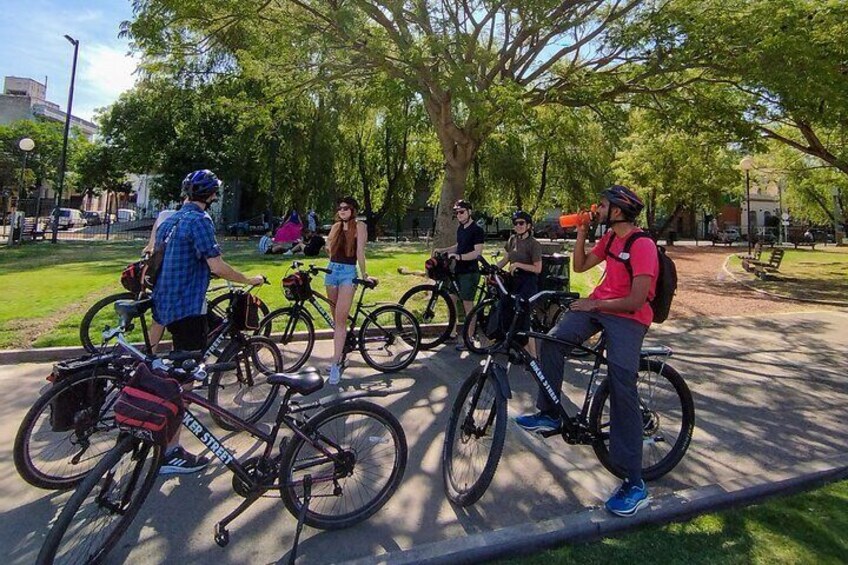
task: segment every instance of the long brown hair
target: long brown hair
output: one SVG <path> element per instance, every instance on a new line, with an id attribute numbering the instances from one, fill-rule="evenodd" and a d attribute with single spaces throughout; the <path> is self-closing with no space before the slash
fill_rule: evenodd
<path id="1" fill-rule="evenodd" d="M 344 229 L 344 222 L 337 211 L 335 217 L 335 221 L 328 236 L 328 247 L 331 257 L 337 256 L 352 257 L 356 255 L 357 233 L 357 209 L 351 206 L 351 218 L 347 222 L 349 225 L 346 235 Z"/>

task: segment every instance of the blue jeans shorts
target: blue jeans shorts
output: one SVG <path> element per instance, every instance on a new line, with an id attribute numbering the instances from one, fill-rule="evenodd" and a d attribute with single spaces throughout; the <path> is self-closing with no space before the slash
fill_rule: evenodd
<path id="1" fill-rule="evenodd" d="M 326 274 L 324 280 L 325 286 L 331 286 L 336 287 L 348 285 L 353 285 L 353 279 L 357 277 L 356 265 L 345 264 L 333 262 L 328 263 L 328 267 L 331 271 L 331 273 Z"/>

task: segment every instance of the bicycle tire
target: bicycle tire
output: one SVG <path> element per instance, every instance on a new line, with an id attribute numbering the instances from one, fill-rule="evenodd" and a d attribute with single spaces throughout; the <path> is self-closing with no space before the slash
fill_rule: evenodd
<path id="1" fill-rule="evenodd" d="M 315 342 L 315 331 L 312 319 L 302 310 L 297 311 L 291 307 L 283 307 L 272 312 L 260 320 L 260 326 L 258 331 L 264 334 L 276 343 L 282 357 L 284 372 L 294 372 L 300 369 L 310 358 Z"/>
<path id="2" fill-rule="evenodd" d="M 482 301 L 473 307 L 467 316 L 461 331 L 463 341 L 467 350 L 473 353 L 486 355 L 493 348 L 501 344 L 503 339 L 497 340 L 493 340 L 489 338 L 483 333 L 488 323 L 489 316 L 495 304 L 495 299 L 490 298 Z M 473 336 L 470 329 L 473 321 L 474 329 Z"/>
<path id="3" fill-rule="evenodd" d="M 445 330 L 431 338 L 422 335 L 420 349 L 427 350 L 439 346 L 449 339 L 456 323 L 457 315 L 455 303 L 444 289 L 439 289 L 437 285 L 425 284 L 412 287 L 400 298 L 399 305 L 407 309 L 414 315 L 420 326 L 432 323 L 438 317 L 437 304 L 444 303 L 447 311 L 447 324 Z"/>
<path id="4" fill-rule="evenodd" d="M 80 555 L 81 562 L 90 563 L 102 562 L 118 542 L 129 526 L 152 488 L 157 477 L 163 457 L 163 448 L 149 443 L 144 443 L 128 434 L 119 439 L 114 448 L 107 453 L 79 486 L 67 502 L 47 535 L 37 559 L 37 564 L 50 564 L 55 561 L 64 541 L 89 542 L 87 555 Z M 104 531 L 103 519 L 95 519 L 91 532 L 84 532 L 85 512 L 92 513 L 100 512 L 118 518 L 111 532 Z M 125 466 L 128 472 L 118 477 L 117 473 Z M 120 496 L 115 496 L 111 491 L 117 486 Z M 103 541 L 92 547 L 94 539 Z M 76 549 L 72 544 L 68 551 Z"/>
<path id="5" fill-rule="evenodd" d="M 690 390 L 681 376 L 673 367 L 655 359 L 641 359 L 638 381 L 640 404 L 643 408 L 643 420 L 645 428 L 643 435 L 643 459 L 642 478 L 647 481 L 652 481 L 660 478 L 673 470 L 685 454 L 691 442 L 695 419 L 693 399 Z M 600 438 L 593 443 L 593 448 L 597 457 L 605 468 L 620 478 L 625 478 L 625 472 L 613 462 L 608 449 L 609 426 L 608 403 L 610 390 L 608 378 L 599 387 L 593 399 L 589 417 L 589 424 L 591 432 Z M 664 380 L 669 391 L 669 403 L 674 405 L 674 409 L 679 411 L 679 426 L 667 426 L 673 419 L 666 409 L 659 416 L 655 395 L 659 384 L 655 376 Z M 650 463 L 659 452 L 658 444 L 669 444 L 665 434 L 674 432 L 677 427 L 677 435 L 667 453 L 654 463 Z M 651 388 L 649 400 L 643 392 L 647 387 Z"/>
<path id="6" fill-rule="evenodd" d="M 371 367 L 382 372 L 395 372 L 406 368 L 414 361 L 420 348 L 421 333 L 417 320 L 408 310 L 396 305 L 386 305 L 375 309 L 367 314 L 359 330 L 358 337 L 358 344 L 360 353 L 367 364 Z M 372 349 L 370 345 L 377 343 L 383 345 Z M 384 361 L 392 358 L 397 360 L 392 363 Z M 395 355 L 393 347 L 398 348 L 399 353 Z"/>
<path id="7" fill-rule="evenodd" d="M 114 400 L 112 393 L 119 390 L 124 378 L 121 372 L 103 367 L 94 372 L 71 376 L 53 385 L 39 397 L 26 414 L 18 429 L 13 448 L 13 458 L 17 472 L 27 483 L 38 488 L 57 490 L 73 488 L 79 484 L 105 453 L 113 446 L 118 433 L 113 420 L 104 409 L 110 396 L 109 407 Z M 100 379 L 104 380 L 102 403 L 98 409 L 98 415 L 95 420 L 87 409 L 74 413 L 74 428 L 66 431 L 53 431 L 50 420 L 57 400 L 65 394 L 77 396 L 98 389 L 89 385 Z M 51 445 L 59 441 L 57 450 L 66 445 L 70 451 L 60 459 L 50 450 L 55 464 L 40 464 L 41 457 L 35 451 L 43 436 Z M 57 462 L 62 459 L 67 460 L 76 470 L 62 469 Z M 72 458 L 86 455 L 79 462 L 73 463 Z M 86 386 L 86 391 L 80 390 L 80 386 Z M 96 451 L 88 453 L 93 445 Z M 89 443 L 87 448 L 78 447 Z"/>
<path id="8" fill-rule="evenodd" d="M 236 360 L 238 366 L 232 371 L 217 371 L 210 376 L 207 396 L 209 401 L 251 424 L 258 422 L 271 407 L 278 393 L 279 385 L 268 384 L 266 374 L 282 372 L 282 359 L 275 343 L 269 338 L 262 336 L 252 336 L 241 341 L 232 341 L 224 351 L 218 361 L 222 363 Z M 239 431 L 241 428 L 235 426 L 228 420 L 210 412 L 213 419 L 219 426 L 228 431 Z"/>
<path id="9" fill-rule="evenodd" d="M 95 334 L 92 335 L 92 325 L 97 315 L 102 313 L 105 309 L 120 300 L 137 300 L 139 295 L 129 292 L 122 292 L 104 297 L 91 306 L 84 316 L 80 324 L 79 333 L 80 341 L 84 349 L 90 353 L 99 353 L 99 346 L 94 343 L 95 339 L 99 342 L 103 328 L 94 328 Z M 112 327 L 118 326 L 118 318 L 114 315 L 114 323 Z"/>
<path id="10" fill-rule="evenodd" d="M 355 457 L 354 466 L 349 475 L 340 475 L 342 471 L 331 461 L 319 461 L 323 454 L 317 450 L 299 434 L 289 441 L 281 460 L 280 471 L 281 497 L 292 516 L 299 516 L 302 506 L 302 488 L 297 482 L 304 470 L 311 466 L 325 465 L 327 477 L 334 476 L 333 480 L 313 480 L 313 498 L 305 515 L 305 524 L 324 530 L 347 528 L 367 519 L 379 510 L 393 495 L 403 478 L 408 458 L 408 449 L 404 431 L 396 417 L 383 407 L 363 400 L 353 400 L 332 406 L 320 412 L 310 419 L 302 430 L 311 440 L 318 441 L 326 437 L 330 442 L 323 441 L 325 448 L 335 452 L 333 445 L 352 450 Z M 391 465 L 381 473 L 378 464 L 368 465 L 366 455 L 376 446 L 383 445 L 392 442 Z M 364 486 L 363 479 L 376 494 L 369 499 L 354 496 L 350 493 L 358 484 Z M 339 514 L 327 512 L 340 510 L 340 502 L 346 493 L 351 495 L 345 499 L 361 505 L 353 509 Z M 356 421 L 333 424 L 346 416 L 359 416 Z M 330 500 L 328 511 L 318 510 L 315 505 Z M 351 436 L 339 437 L 328 437 L 334 429 Z M 301 457 L 303 447 L 308 447 L 309 453 Z M 380 455 L 383 450 L 377 447 L 375 454 Z M 379 427 L 373 427 L 375 420 Z"/>
<path id="11" fill-rule="evenodd" d="M 503 450 L 506 432 L 507 402 L 493 378 L 483 372 L 479 366 L 463 383 L 454 402 L 446 433 L 442 454 L 442 476 L 445 493 L 450 501 L 464 507 L 472 505 L 482 497 L 493 479 Z M 460 467 L 456 460 L 460 445 L 465 446 L 489 436 L 487 429 L 491 429 L 491 444 L 482 466 L 469 464 L 461 466 L 474 472 L 473 466 L 480 470 L 477 474 L 467 478 L 460 475 Z M 475 415 L 479 410 L 487 423 L 480 427 L 475 420 Z M 484 434 L 475 438 L 473 436 L 482 429 Z M 482 398 L 484 406 L 481 411 L 480 402 Z M 470 426 L 474 426 L 473 433 Z"/>

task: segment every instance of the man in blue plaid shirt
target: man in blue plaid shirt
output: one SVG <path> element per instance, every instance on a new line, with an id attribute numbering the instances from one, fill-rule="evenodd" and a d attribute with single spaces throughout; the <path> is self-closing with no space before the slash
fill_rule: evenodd
<path id="1" fill-rule="evenodd" d="M 153 292 L 153 317 L 156 322 L 166 327 L 172 335 L 174 351 L 195 351 L 205 349 L 208 331 L 206 294 L 211 273 L 232 282 L 257 285 L 265 281 L 262 275 L 248 277 L 234 269 L 222 259 L 212 220 L 205 210 L 216 201 L 220 182 L 214 173 L 208 170 L 200 170 L 188 174 L 181 185 L 186 200 L 180 210 L 160 225 L 156 237 L 156 249 L 164 246 L 165 252 Z M 173 439 L 160 472 L 165 474 L 197 472 L 208 464 L 208 459 L 190 454 L 178 444 L 179 430 Z"/>

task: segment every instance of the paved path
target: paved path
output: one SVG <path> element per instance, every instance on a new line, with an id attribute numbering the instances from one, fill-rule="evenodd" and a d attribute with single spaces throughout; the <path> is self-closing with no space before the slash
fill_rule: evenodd
<path id="1" fill-rule="evenodd" d="M 843 454 L 848 450 L 848 331 L 848 312 L 778 314 L 760 318 L 693 319 L 652 330 L 649 341 L 671 345 L 677 352 L 672 364 L 687 378 L 696 400 L 696 431 L 690 452 L 676 471 L 652 487 L 655 497 L 692 487 L 728 482 L 753 474 L 782 473 L 796 464 Z M 354 387 L 387 383 L 399 393 L 381 400 L 402 420 L 409 441 L 409 462 L 403 485 L 383 510 L 365 523 L 345 531 L 325 532 L 305 528 L 299 563 L 328 563 L 395 552 L 415 546 L 569 514 L 600 505 L 615 483 L 597 462 L 590 448 L 567 446 L 554 438 L 544 441 L 519 430 L 510 422 L 504 455 L 492 486 L 480 502 L 468 509 L 453 509 L 443 495 L 439 465 L 443 434 L 450 403 L 460 383 L 480 359 L 465 357 L 458 361 L 452 348 L 426 355 L 404 374 L 392 377 L 372 373 L 354 357 L 345 382 Z M 231 544 L 225 549 L 217 548 L 212 539 L 213 525 L 239 502 L 230 492 L 231 475 L 215 465 L 198 477 L 173 478 L 160 482 L 114 556 L 113 562 L 176 563 L 216 563 L 273 562 L 287 559 L 295 522 L 276 499 L 262 500 L 231 526 Z M 0 366 L 0 422 L 0 545 L 13 563 L 31 563 L 43 539 L 46 525 L 68 495 L 32 489 L 15 475 L 10 452 L 16 428 L 50 370 L 49 365 Z M 515 369 L 510 377 L 516 396 L 509 406 L 512 416 L 530 408 L 534 389 L 529 377 Z M 232 445 L 242 454 L 254 445 L 247 438 L 235 437 Z M 316 364 L 327 361 L 327 342 L 318 345 Z"/>

